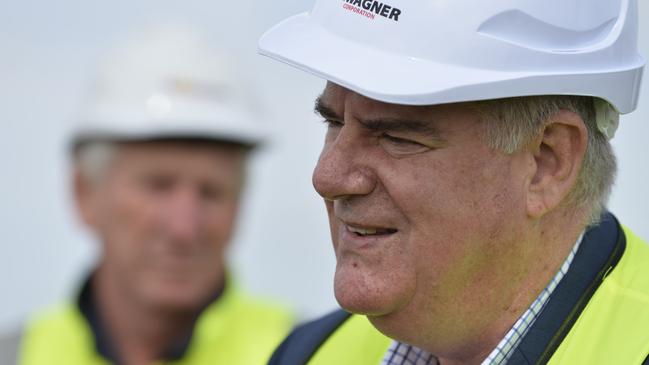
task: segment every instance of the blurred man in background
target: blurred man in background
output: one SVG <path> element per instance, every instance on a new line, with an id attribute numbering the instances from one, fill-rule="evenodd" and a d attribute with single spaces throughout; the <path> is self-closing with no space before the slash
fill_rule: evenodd
<path id="1" fill-rule="evenodd" d="M 109 58 L 91 95 L 89 106 L 73 136 L 74 192 L 80 217 L 101 243 L 102 252 L 97 266 L 84 283 L 75 301 L 39 315 L 21 333 L 18 364 L 25 365 L 149 364 L 159 362 L 183 364 L 263 364 L 290 327 L 290 317 L 282 308 L 244 296 L 226 273 L 225 251 L 233 235 L 249 155 L 264 135 L 254 122 L 247 96 L 223 55 L 212 54 L 202 40 L 191 32 L 178 28 L 162 28 L 143 33 Z"/>

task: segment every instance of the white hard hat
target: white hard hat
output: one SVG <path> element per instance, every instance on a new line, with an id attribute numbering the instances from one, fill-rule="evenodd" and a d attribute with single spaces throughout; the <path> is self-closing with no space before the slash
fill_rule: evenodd
<path id="1" fill-rule="evenodd" d="M 130 40 L 127 44 L 112 51 L 101 69 L 99 76 L 89 94 L 88 100 L 74 132 L 73 143 L 77 144 L 84 141 L 98 139 L 127 140 L 143 140 L 163 138 L 194 138 L 219 140 L 253 146 L 260 142 L 264 136 L 261 126 L 257 123 L 250 97 L 225 54 L 218 54 L 194 31 L 185 27 L 173 26 L 162 26 L 146 30 Z"/>
<path id="2" fill-rule="evenodd" d="M 531 95 L 581 95 L 598 97 L 609 102 L 621 113 L 631 112 L 636 108 L 644 60 L 637 52 L 637 4 L 635 0 L 436 0 L 424 1 L 402 0 L 317 0 L 313 10 L 290 18 L 270 29 L 259 41 L 260 53 L 300 68 L 376 100 L 400 104 L 424 105 Z"/>

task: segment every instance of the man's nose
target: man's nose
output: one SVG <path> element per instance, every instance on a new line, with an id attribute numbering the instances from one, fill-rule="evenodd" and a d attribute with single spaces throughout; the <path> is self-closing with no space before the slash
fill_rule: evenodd
<path id="1" fill-rule="evenodd" d="M 188 189 L 180 189 L 172 196 L 166 216 L 167 218 L 164 223 L 171 240 L 180 243 L 192 244 L 200 239 L 201 229 L 201 211 L 200 202 L 196 194 Z"/>
<path id="2" fill-rule="evenodd" d="M 312 182 L 319 195 L 328 200 L 342 199 L 354 196 L 369 194 L 375 189 L 376 179 L 368 160 L 369 152 L 359 136 L 351 128 L 346 125 L 341 128 L 334 140 L 326 142 L 312 176 Z"/>

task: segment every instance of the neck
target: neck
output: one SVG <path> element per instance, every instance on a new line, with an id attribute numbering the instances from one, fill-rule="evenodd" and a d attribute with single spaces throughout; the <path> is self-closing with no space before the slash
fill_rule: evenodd
<path id="1" fill-rule="evenodd" d="M 537 221 L 530 228 L 526 237 L 520 236 L 517 240 L 524 240 L 521 249 L 501 258 L 500 262 L 495 262 L 484 270 L 484 275 L 477 276 L 483 281 L 469 280 L 460 293 L 454 293 L 452 298 L 440 299 L 454 304 L 443 306 L 439 311 L 427 310 L 425 314 L 410 312 L 392 315 L 387 318 L 370 318 L 373 324 L 382 332 L 398 340 L 415 345 L 435 355 L 441 365 L 467 365 L 480 364 L 490 354 L 556 274 L 568 255 L 583 228 L 581 224 L 570 221 L 567 216 L 553 217 L 549 216 Z M 501 245 L 513 245 L 517 242 L 502 242 Z"/>
<path id="2" fill-rule="evenodd" d="M 477 333 L 485 333 L 473 341 L 473 345 L 469 346 L 474 351 L 466 351 L 466 348 L 461 351 L 450 353 L 448 357 L 439 357 L 439 365 L 480 364 L 498 345 L 516 322 L 538 297 L 554 277 L 566 259 L 583 229 L 581 221 L 558 213 L 551 216 L 546 216 L 539 224 L 532 244 L 539 248 L 531 257 L 537 259 L 526 260 L 528 267 L 525 277 L 517 285 L 516 294 L 510 298 L 508 306 L 503 310 L 498 311 L 494 321 Z"/>
<path id="3" fill-rule="evenodd" d="M 128 293 L 108 274 L 104 268 L 100 268 L 93 278 L 93 300 L 96 306 L 101 322 L 119 359 L 120 363 L 130 365 L 138 365 L 151 364 L 162 357 L 171 344 L 190 335 L 193 329 L 196 317 L 201 308 L 193 308 L 184 310 L 155 307 L 138 300 Z"/>

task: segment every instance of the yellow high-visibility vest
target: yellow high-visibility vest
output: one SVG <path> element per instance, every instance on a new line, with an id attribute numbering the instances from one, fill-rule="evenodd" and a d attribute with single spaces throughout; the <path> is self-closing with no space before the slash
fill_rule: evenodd
<path id="1" fill-rule="evenodd" d="M 191 365 L 221 364 L 236 365 L 265 365 L 274 349 L 290 330 L 292 322 L 290 315 L 279 307 L 247 297 L 234 289 L 227 287 L 217 300 L 205 309 L 197 321 L 189 346 L 182 359 L 158 364 Z M 40 315 L 27 327 L 23 338 L 19 356 L 19 365 L 109 365 L 110 363 L 96 352 L 93 334 L 86 320 L 74 302 Z"/>
<path id="2" fill-rule="evenodd" d="M 548 360 L 539 360 L 538 364 L 561 365 L 634 365 L 649 364 L 649 245 L 624 227 L 626 246 L 623 254 L 615 267 L 606 276 L 556 350 L 548 354 Z M 352 315 L 321 344 L 308 362 L 309 365 L 379 365 L 390 344 L 391 340 L 377 331 L 364 316 Z"/>
<path id="3" fill-rule="evenodd" d="M 627 246 L 624 254 L 614 270 L 607 276 L 548 363 L 550 365 L 576 365 L 617 364 L 640 365 L 648 358 L 649 352 L 649 246 L 629 230 L 625 228 Z"/>

